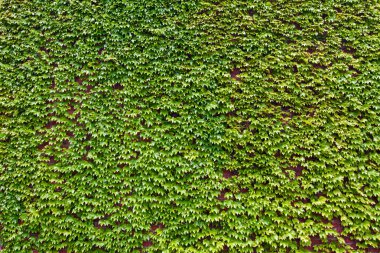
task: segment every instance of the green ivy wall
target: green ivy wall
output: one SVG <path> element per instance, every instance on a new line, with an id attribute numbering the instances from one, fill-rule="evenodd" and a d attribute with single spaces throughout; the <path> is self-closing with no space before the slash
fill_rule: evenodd
<path id="1" fill-rule="evenodd" d="M 227 0 L 223 1 L 193 0 L 50 0 L 1 0 L 0 9 L 0 247 L 4 253 L 91 252 L 347 252 L 380 252 L 380 2 L 376 0 Z"/>

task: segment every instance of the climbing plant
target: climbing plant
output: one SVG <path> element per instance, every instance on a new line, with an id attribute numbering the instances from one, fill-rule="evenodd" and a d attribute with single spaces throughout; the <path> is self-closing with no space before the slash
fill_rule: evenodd
<path id="1" fill-rule="evenodd" d="M 83 0 L 1 0 L 0 8 L 0 247 L 3 252 L 206 252 L 380 252 L 380 3 L 376 0 L 293 0 L 224 0 L 219 1 L 203 0 Z"/>

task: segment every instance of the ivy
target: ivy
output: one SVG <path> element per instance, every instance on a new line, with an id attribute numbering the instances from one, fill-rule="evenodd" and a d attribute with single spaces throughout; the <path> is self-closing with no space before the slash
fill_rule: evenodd
<path id="1" fill-rule="evenodd" d="M 333 1 L 253 1 L 233 0 L 212 1 L 84 0 L 26 1 L 2 0 L 0 6 L 0 248 L 4 252 L 330 252 L 378 252 L 380 248 L 380 81 L 380 25 L 380 6 L 378 1 L 339 0 Z"/>

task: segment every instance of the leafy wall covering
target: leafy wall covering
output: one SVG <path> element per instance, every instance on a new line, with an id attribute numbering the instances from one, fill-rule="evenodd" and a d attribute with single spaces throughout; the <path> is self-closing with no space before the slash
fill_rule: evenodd
<path id="1" fill-rule="evenodd" d="M 3 252 L 77 252 L 380 252 L 380 2 L 376 0 L 227 0 L 223 1 L 185 0 L 1 0 L 0 9 L 0 246 Z"/>

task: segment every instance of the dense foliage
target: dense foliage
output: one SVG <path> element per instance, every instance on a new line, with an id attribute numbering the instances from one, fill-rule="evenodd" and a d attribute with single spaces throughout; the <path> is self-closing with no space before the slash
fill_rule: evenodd
<path id="1" fill-rule="evenodd" d="M 0 9 L 0 244 L 4 252 L 300 252 L 310 251 L 331 252 L 378 252 L 380 240 L 380 3 L 376 0 L 270 0 L 183 1 L 179 0 L 51 0 L 1 0 Z"/>

